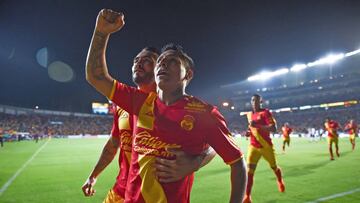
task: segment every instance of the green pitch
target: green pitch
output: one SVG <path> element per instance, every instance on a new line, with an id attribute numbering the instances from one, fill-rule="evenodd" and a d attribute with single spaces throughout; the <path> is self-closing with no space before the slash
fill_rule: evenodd
<path id="1" fill-rule="evenodd" d="M 82 195 L 81 187 L 98 158 L 106 139 L 52 139 L 44 147 L 22 170 L 0 197 L 0 203 L 19 203 L 23 202 L 30 203 L 67 202 L 71 203 L 96 202 L 101 202 L 114 183 L 118 168 L 116 159 L 101 175 L 95 187 L 97 191 L 95 196 L 87 198 Z M 278 162 L 283 170 L 286 187 L 286 193 L 278 193 L 275 177 L 265 161 L 261 159 L 256 172 L 253 193 L 253 201 L 261 203 L 285 202 L 287 203 L 306 202 L 360 188 L 360 139 L 357 139 L 357 149 L 353 153 L 348 139 L 341 139 L 340 144 L 341 157 L 330 162 L 325 140 L 318 142 L 310 142 L 304 139 L 292 139 L 291 145 L 286 154 L 281 154 L 281 139 L 275 139 L 275 144 Z M 230 188 L 229 175 L 229 167 L 224 164 L 218 155 L 211 163 L 197 172 L 192 192 L 191 201 L 197 203 L 217 203 L 228 202 Z M 4 147 L 0 149 L 0 188 L 23 166 L 46 141 L 42 140 L 38 143 L 28 141 L 9 143 L 5 143 Z M 360 202 L 360 191 L 333 199 L 325 202 Z M 243 152 L 246 152 L 247 143 L 246 139 L 238 140 Z"/>

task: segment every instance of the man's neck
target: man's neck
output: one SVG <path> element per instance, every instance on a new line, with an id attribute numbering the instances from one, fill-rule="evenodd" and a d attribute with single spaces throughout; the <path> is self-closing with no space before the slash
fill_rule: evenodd
<path id="1" fill-rule="evenodd" d="M 139 89 L 144 92 L 148 93 L 151 92 L 155 92 L 156 90 L 156 85 L 155 83 L 152 83 L 148 84 L 143 84 L 138 86 L 138 90 Z"/>
<path id="2" fill-rule="evenodd" d="M 256 108 L 252 110 L 254 111 L 253 112 L 257 113 L 257 112 L 261 111 L 261 108 Z"/>
<path id="3" fill-rule="evenodd" d="M 170 105 L 174 103 L 182 98 L 186 95 L 182 88 L 178 88 L 173 91 L 164 91 L 160 89 L 158 89 L 158 96 L 162 102 L 166 105 Z"/>

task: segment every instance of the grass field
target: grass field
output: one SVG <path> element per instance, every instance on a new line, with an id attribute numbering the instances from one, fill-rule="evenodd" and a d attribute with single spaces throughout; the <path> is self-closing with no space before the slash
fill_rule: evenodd
<path id="1" fill-rule="evenodd" d="M 0 196 L 0 203 L 38 203 L 57 202 L 65 203 L 102 202 L 108 190 L 112 187 L 118 170 L 117 161 L 113 162 L 101 175 L 96 185 L 97 194 L 90 198 L 85 198 L 80 189 L 98 158 L 103 145 L 107 139 L 53 139 L 48 142 L 44 140 L 36 143 L 28 141 L 9 143 L 5 143 L 4 147 L 0 149 L 0 188 L 29 160 L 33 157 L 4 192 Z M 286 154 L 278 153 L 277 158 L 279 164 L 283 169 L 286 186 L 286 192 L 282 194 L 278 192 L 274 175 L 265 161 L 261 160 L 256 172 L 253 193 L 253 202 L 265 203 L 280 202 L 292 203 L 313 201 L 320 198 L 360 188 L 360 138 L 357 143 L 358 147 L 354 152 L 351 151 L 348 139 L 341 139 L 340 144 L 341 157 L 333 161 L 329 160 L 326 141 L 313 142 L 303 139 L 292 139 L 292 145 L 288 150 Z M 190 202 L 201 203 L 217 203 L 228 202 L 230 186 L 229 179 L 229 167 L 224 164 L 218 155 L 212 162 L 197 172 Z M 360 202 L 360 191 L 326 201 L 330 203 L 341 202 Z M 244 152 L 246 152 L 247 140 L 237 140 Z M 280 152 L 281 139 L 275 139 L 276 152 Z M 39 153 L 33 156 L 41 148 Z"/>

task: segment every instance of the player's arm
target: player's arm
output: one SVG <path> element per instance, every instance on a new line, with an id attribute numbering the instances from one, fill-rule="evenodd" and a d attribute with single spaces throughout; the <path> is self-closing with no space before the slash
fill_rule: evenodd
<path id="1" fill-rule="evenodd" d="M 243 155 L 240 149 L 236 144 L 228 129 L 224 117 L 216 110 L 218 109 L 213 109 L 210 116 L 211 123 L 209 123 L 209 133 L 207 134 L 206 139 L 209 144 L 217 153 L 222 158 L 224 162 L 230 166 L 231 174 L 230 181 L 231 179 L 231 187 L 230 202 L 233 203 L 237 202 L 238 203 L 242 202 L 245 193 L 247 178 L 246 165 L 244 161 Z"/>
<path id="2" fill-rule="evenodd" d="M 216 153 L 210 146 L 209 148 L 203 151 L 200 155 L 196 156 L 190 155 L 181 150 L 175 149 L 166 149 L 177 157 L 175 160 L 169 160 L 160 158 L 156 158 L 155 169 L 156 167 L 156 174 L 159 181 L 164 183 L 173 182 L 177 181 L 192 173 L 196 171 L 200 168 L 206 165 L 215 157 Z"/>
<path id="3" fill-rule="evenodd" d="M 86 79 L 95 89 L 106 97 L 110 97 L 111 92 L 113 85 L 113 78 L 109 75 L 107 66 L 106 61 L 106 49 L 110 34 L 114 33 L 122 28 L 124 24 L 124 17 L 122 13 L 118 13 L 113 11 L 109 9 L 104 9 L 99 12 L 97 17 L 96 24 L 92 39 L 88 53 L 86 64 Z"/>
<path id="4" fill-rule="evenodd" d="M 100 157 L 89 177 L 86 181 L 82 187 L 82 190 L 85 196 L 93 196 L 96 192 L 93 188 L 96 182 L 96 179 L 105 168 L 111 163 L 115 156 L 119 147 L 119 143 L 120 141 L 119 137 L 115 136 L 111 136 L 110 138 L 105 145 L 103 149 Z"/>
<path id="5" fill-rule="evenodd" d="M 230 203 L 241 203 L 244 197 L 246 186 L 247 179 L 246 166 L 244 159 L 243 158 L 230 165 L 231 167 L 231 190 Z"/>
<path id="6" fill-rule="evenodd" d="M 265 125 L 256 124 L 253 122 L 251 122 L 250 125 L 250 127 L 252 127 L 260 129 L 263 131 L 267 131 L 270 132 L 275 133 L 277 129 L 275 124 L 271 124 Z"/>

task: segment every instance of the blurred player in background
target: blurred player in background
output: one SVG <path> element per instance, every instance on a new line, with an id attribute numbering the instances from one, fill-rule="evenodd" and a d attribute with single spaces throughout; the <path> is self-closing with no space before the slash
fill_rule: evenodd
<path id="1" fill-rule="evenodd" d="M 285 192 L 285 186 L 284 181 L 282 177 L 282 172 L 280 168 L 276 163 L 275 152 L 272 141 L 270 137 L 271 132 L 276 132 L 276 124 L 275 120 L 269 110 L 261 108 L 262 99 L 260 95 L 256 94 L 251 97 L 252 112 L 247 113 L 249 128 L 247 132 L 247 136 L 250 136 L 250 144 L 248 150 L 247 158 L 248 170 L 248 180 L 245 198 L 244 197 L 243 203 L 248 203 L 252 202 L 251 197 L 251 192 L 253 184 L 254 178 L 254 174 L 259 160 L 262 157 L 268 162 L 271 168 L 274 172 L 276 176 L 279 192 Z"/>
<path id="2" fill-rule="evenodd" d="M 352 144 L 352 150 L 356 149 L 355 148 L 355 138 L 357 137 L 358 133 L 358 126 L 356 122 L 354 122 L 356 121 L 352 119 L 347 123 L 349 124 L 345 125 L 344 131 L 348 132 L 349 134 L 350 143 Z"/>
<path id="3" fill-rule="evenodd" d="M 340 157 L 339 149 L 338 144 L 338 132 L 337 132 L 340 127 L 338 123 L 338 122 L 335 121 L 330 119 L 331 118 L 326 118 L 324 125 L 325 131 L 327 131 L 328 142 L 328 146 L 330 155 L 330 160 L 334 160 L 332 144 L 333 145 L 334 143 L 336 152 L 337 157 Z"/>
<path id="4" fill-rule="evenodd" d="M 282 131 L 283 140 L 283 144 L 282 149 L 284 153 L 285 151 L 285 144 L 286 146 L 286 143 L 289 148 L 290 140 L 290 135 L 292 131 L 292 128 L 290 128 L 288 123 L 285 123 L 281 129 Z"/>

